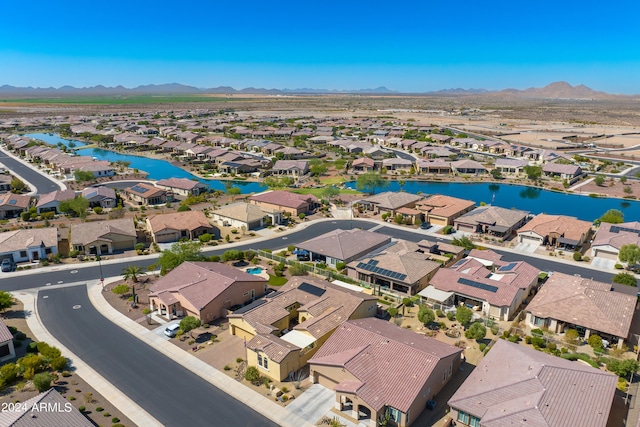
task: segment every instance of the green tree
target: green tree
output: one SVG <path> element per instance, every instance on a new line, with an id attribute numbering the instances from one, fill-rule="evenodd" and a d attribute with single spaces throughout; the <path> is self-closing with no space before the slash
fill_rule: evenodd
<path id="1" fill-rule="evenodd" d="M 59 203 L 58 210 L 61 212 L 69 214 L 72 213 L 79 217 L 83 219 L 87 217 L 87 210 L 89 206 L 89 201 L 85 198 L 81 196 L 78 196 L 73 199 L 65 200 Z"/>
<path id="2" fill-rule="evenodd" d="M 134 265 L 130 265 L 126 267 L 122 270 L 124 280 L 129 280 L 129 278 L 132 282 L 137 283 L 138 281 L 138 277 L 145 274 L 142 268 L 138 266 Z"/>
<path id="3" fill-rule="evenodd" d="M 238 187 L 232 187 L 227 190 L 227 194 L 231 196 L 232 197 L 232 201 L 235 200 L 236 197 L 241 194 L 241 189 Z"/>
<path id="4" fill-rule="evenodd" d="M 245 374 L 244 376 L 246 380 L 252 382 L 252 383 L 258 381 L 260 378 L 260 374 L 256 366 L 251 366 L 246 369 Z"/>
<path id="5" fill-rule="evenodd" d="M 588 345 L 592 347 L 595 350 L 600 350 L 600 352 L 603 348 L 603 344 L 602 339 L 599 335 L 595 334 L 591 334 L 593 335 L 590 335 L 587 341 Z"/>
<path id="6" fill-rule="evenodd" d="M 465 325 L 469 324 L 472 318 L 473 314 L 472 310 L 467 307 L 463 305 L 461 305 L 456 308 L 456 319 L 460 324 Z"/>
<path id="7" fill-rule="evenodd" d="M 302 276 L 307 274 L 307 273 L 305 269 L 301 263 L 292 263 L 294 264 L 290 265 L 288 270 L 290 275 L 295 276 Z"/>
<path id="8" fill-rule="evenodd" d="M 425 305 L 420 305 L 418 313 L 418 319 L 421 323 L 426 324 L 432 323 L 435 319 L 435 312 Z"/>
<path id="9" fill-rule="evenodd" d="M 8 292 L 4 291 L 0 291 L 0 312 L 1 312 L 11 307 L 14 303 L 14 299 L 12 294 Z"/>
<path id="10" fill-rule="evenodd" d="M 620 360 L 611 358 L 607 360 L 606 366 L 608 370 L 615 373 L 620 377 L 625 378 L 629 378 L 632 372 L 634 373 L 638 370 L 639 366 L 639 362 L 634 359 L 630 359 Z"/>
<path id="11" fill-rule="evenodd" d="M 368 192 L 375 195 L 375 189 L 386 186 L 386 182 L 381 176 L 381 175 L 375 172 L 366 172 L 366 173 L 359 175 L 356 180 L 356 188 L 360 191 Z"/>
<path id="12" fill-rule="evenodd" d="M 35 387 L 39 392 L 43 392 L 49 390 L 51 387 L 52 375 L 47 372 L 37 373 L 33 378 L 33 383 Z"/>
<path id="13" fill-rule="evenodd" d="M 398 315 L 398 311 L 397 307 L 389 307 L 387 310 L 388 314 L 393 318 L 394 318 Z"/>
<path id="14" fill-rule="evenodd" d="M 538 166 L 527 165 L 523 169 L 529 180 L 535 181 L 539 179 L 542 175 L 542 167 Z"/>
<path id="15" fill-rule="evenodd" d="M 630 265 L 637 264 L 640 259 L 640 247 L 634 244 L 627 244 L 620 247 L 618 258 L 619 256 L 620 261 L 628 263 Z"/>
<path id="16" fill-rule="evenodd" d="M 0 383 L 5 384 L 9 384 L 15 381 L 20 371 L 18 366 L 14 363 L 8 363 L 0 367 Z"/>
<path id="17" fill-rule="evenodd" d="M 80 182 L 91 181 L 95 179 L 95 177 L 93 173 L 92 172 L 79 170 L 75 170 L 74 173 L 74 177 L 76 181 L 76 182 Z"/>
<path id="18" fill-rule="evenodd" d="M 180 322 L 180 329 L 185 332 L 189 332 L 194 329 L 199 327 L 201 325 L 201 321 L 197 318 L 193 316 L 185 316 Z"/>
<path id="19" fill-rule="evenodd" d="M 320 164 L 312 165 L 310 167 L 310 171 L 311 175 L 316 176 L 321 176 L 327 172 L 328 170 L 328 166 L 324 163 L 318 163 Z"/>
<path id="20" fill-rule="evenodd" d="M 475 249 L 476 245 L 472 242 L 470 238 L 466 236 L 461 236 L 463 237 L 451 239 L 453 240 L 450 242 L 454 245 L 462 247 L 468 250 L 470 250 Z"/>
<path id="21" fill-rule="evenodd" d="M 282 177 L 280 178 L 271 176 L 264 178 L 264 184 L 270 189 L 280 189 L 289 187 L 294 184 L 294 179 L 291 177 Z"/>
<path id="22" fill-rule="evenodd" d="M 161 270 L 161 275 L 163 275 L 175 268 L 179 265 L 186 261 L 202 261 L 204 258 L 200 251 L 202 244 L 199 242 L 178 242 L 173 244 L 170 249 L 163 250 L 162 253 L 158 259 L 157 264 Z"/>
<path id="23" fill-rule="evenodd" d="M 598 186 L 602 186 L 605 181 L 605 177 L 602 175 L 598 174 L 594 179 L 595 184 Z"/>
<path id="24" fill-rule="evenodd" d="M 494 179 L 501 179 L 502 177 L 502 175 L 499 169 L 495 168 L 490 171 L 492 172 L 490 172 Z"/>
<path id="25" fill-rule="evenodd" d="M 334 166 L 337 171 L 340 171 L 344 169 L 346 165 L 347 161 L 343 158 L 339 158 L 334 161 Z"/>
<path id="26" fill-rule="evenodd" d="M 340 190 L 337 187 L 333 186 L 328 186 L 324 188 L 323 188 L 321 192 L 321 196 L 322 198 L 330 201 L 336 197 L 340 194 Z"/>
<path id="27" fill-rule="evenodd" d="M 486 327 L 481 323 L 475 321 L 465 332 L 465 337 L 469 339 L 481 340 L 481 339 L 485 338 L 486 334 Z"/>
<path id="28" fill-rule="evenodd" d="M 626 272 L 622 272 L 624 273 L 619 273 L 615 275 L 614 275 L 612 279 L 613 283 L 636 287 L 637 285 L 637 281 L 634 275 Z"/>
<path id="29" fill-rule="evenodd" d="M 21 180 L 18 178 L 13 178 L 11 181 L 11 191 L 15 193 L 20 193 L 26 188 L 26 184 Z"/>
<path id="30" fill-rule="evenodd" d="M 628 178 L 624 175 L 619 178 L 621 179 L 619 179 L 622 184 L 625 184 L 626 183 Z"/>
<path id="31" fill-rule="evenodd" d="M 575 329 L 570 329 L 565 332 L 565 334 L 564 339 L 566 343 L 571 345 L 575 345 L 578 343 L 579 335 L 578 331 Z"/>
<path id="32" fill-rule="evenodd" d="M 37 372 L 42 369 L 43 365 L 43 360 L 42 356 L 34 354 L 30 354 L 18 359 L 17 363 L 20 367 L 22 373 L 23 371 L 23 377 L 26 381 L 32 379 Z"/>
<path id="33" fill-rule="evenodd" d="M 611 209 L 607 211 L 599 218 L 600 222 L 604 222 L 614 224 L 623 223 L 624 221 L 624 214 L 619 210 L 615 209 Z"/>
<path id="34" fill-rule="evenodd" d="M 56 371 L 60 371 L 64 370 L 67 366 L 68 362 L 66 358 L 62 356 L 61 356 L 53 358 L 50 362 L 50 368 Z"/>

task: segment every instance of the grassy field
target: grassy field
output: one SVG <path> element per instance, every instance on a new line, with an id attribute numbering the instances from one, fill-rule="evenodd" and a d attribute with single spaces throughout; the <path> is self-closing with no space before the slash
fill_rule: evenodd
<path id="1" fill-rule="evenodd" d="M 273 275 L 269 274 L 269 285 L 278 287 L 283 285 L 289 280 L 285 277 L 280 277 Z"/>
<path id="2" fill-rule="evenodd" d="M 323 188 L 306 188 L 302 189 L 294 189 L 289 191 L 299 194 L 311 194 L 319 198 L 323 197 L 322 196 Z M 361 194 L 359 191 L 350 189 L 341 189 L 339 194 Z"/>
<path id="3" fill-rule="evenodd" d="M 252 101 L 256 99 L 252 98 L 230 98 L 222 96 L 186 95 L 133 95 L 129 96 L 121 95 L 119 96 L 75 96 L 31 98 L 0 99 L 0 102 L 5 102 L 29 104 L 66 104 L 89 105 L 123 105 L 146 104 L 192 103 L 205 103 L 228 102 L 232 99 L 234 102 L 241 101 Z"/>
<path id="4" fill-rule="evenodd" d="M 325 185 L 334 185 L 342 183 L 346 181 L 344 177 L 340 177 L 338 176 L 336 177 L 332 177 L 320 178 L 320 182 Z"/>

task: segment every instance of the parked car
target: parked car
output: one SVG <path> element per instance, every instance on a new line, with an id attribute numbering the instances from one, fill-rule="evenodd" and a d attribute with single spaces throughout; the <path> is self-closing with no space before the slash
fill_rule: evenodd
<path id="1" fill-rule="evenodd" d="M 424 230 L 431 228 L 431 226 L 430 222 L 424 222 L 422 223 L 420 228 Z"/>
<path id="2" fill-rule="evenodd" d="M 5 258 L 0 265 L 2 267 L 0 267 L 2 272 L 9 272 L 13 271 L 15 266 L 12 260 L 7 258 Z"/>
<path id="3" fill-rule="evenodd" d="M 164 333 L 166 336 L 171 337 L 171 338 L 176 336 L 177 333 L 180 328 L 180 325 L 178 324 L 173 324 L 165 328 Z"/>

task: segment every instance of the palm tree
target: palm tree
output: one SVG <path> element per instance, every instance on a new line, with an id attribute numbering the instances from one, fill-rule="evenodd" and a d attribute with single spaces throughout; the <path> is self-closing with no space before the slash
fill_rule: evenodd
<path id="1" fill-rule="evenodd" d="M 406 183 L 406 181 L 404 180 L 399 180 L 400 192 L 404 191 L 403 190 L 403 188 Z"/>
<path id="2" fill-rule="evenodd" d="M 145 273 L 141 267 L 134 265 L 130 265 L 123 269 L 123 277 L 126 281 L 127 280 L 131 279 L 133 283 L 137 283 L 138 281 L 138 276 L 145 274 Z"/>

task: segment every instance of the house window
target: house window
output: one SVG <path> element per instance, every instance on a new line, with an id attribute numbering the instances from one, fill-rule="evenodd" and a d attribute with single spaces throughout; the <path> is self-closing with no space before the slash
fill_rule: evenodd
<path id="1" fill-rule="evenodd" d="M 446 382 L 447 376 L 447 371 L 445 371 L 447 370 L 443 371 L 443 377 L 442 381 L 443 383 Z"/>
<path id="2" fill-rule="evenodd" d="M 268 370 L 268 358 L 259 353 L 258 356 L 258 365 L 265 369 L 266 370 Z"/>
<path id="3" fill-rule="evenodd" d="M 20 257 L 23 258 L 27 257 L 27 252 L 25 251 L 20 251 Z"/>
<path id="4" fill-rule="evenodd" d="M 423 398 L 427 398 L 430 394 L 430 388 L 428 388 L 428 390 L 427 388 L 423 394 Z"/>
<path id="5" fill-rule="evenodd" d="M 52 253 L 52 249 L 50 248 L 45 248 L 45 254 L 47 254 L 47 255 Z"/>
<path id="6" fill-rule="evenodd" d="M 546 321 L 546 319 L 545 318 L 541 318 L 534 316 L 534 325 L 540 327 L 545 327 Z"/>
<path id="7" fill-rule="evenodd" d="M 396 423 L 400 423 L 401 419 L 402 412 L 390 406 L 388 408 L 388 412 L 390 416 L 390 419 L 396 422 Z"/>
<path id="8" fill-rule="evenodd" d="M 469 425 L 472 427 L 480 427 L 480 418 L 479 418 L 472 415 L 470 417 Z"/>
<path id="9" fill-rule="evenodd" d="M 249 294 L 249 292 L 245 292 L 244 294 L 243 292 L 243 297 L 247 297 Z"/>
<path id="10" fill-rule="evenodd" d="M 461 411 L 458 413 L 457 421 L 464 424 L 469 424 L 469 414 Z"/>
<path id="11" fill-rule="evenodd" d="M 449 366 L 448 371 L 448 376 L 451 376 L 452 374 L 452 362 Z"/>

